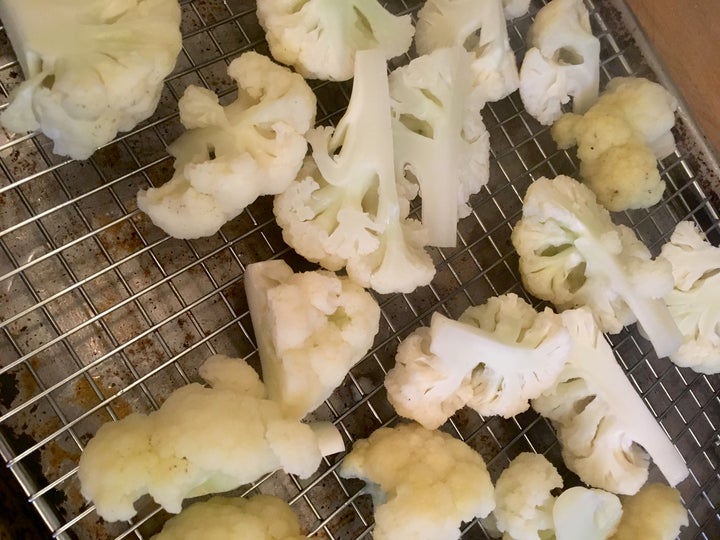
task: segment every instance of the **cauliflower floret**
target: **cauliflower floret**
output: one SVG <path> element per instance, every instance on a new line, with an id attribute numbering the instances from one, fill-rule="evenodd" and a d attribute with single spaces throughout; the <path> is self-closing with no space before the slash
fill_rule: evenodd
<path id="1" fill-rule="evenodd" d="M 551 421 L 556 430 L 565 464 L 586 484 L 620 494 L 635 494 L 648 478 L 648 453 L 670 484 L 675 485 L 688 476 L 689 472 L 682 458 L 634 388 L 618 363 L 589 311 L 582 308 L 563 312 L 561 316 L 573 342 L 568 361 L 555 386 L 531 402 L 533 408 Z"/>
<path id="2" fill-rule="evenodd" d="M 374 298 L 365 290 L 345 277 L 341 277 L 327 271 L 314 271 L 295 274 L 287 264 L 279 259 L 247 265 L 245 276 L 245 288 L 262 367 L 262 372 L 269 398 L 279 403 L 287 416 L 299 419 L 317 408 L 340 385 L 350 368 L 364 356 L 372 345 L 379 328 L 380 309 Z"/>
<path id="3" fill-rule="evenodd" d="M 500 100 L 517 90 L 519 83 L 517 66 L 515 56 L 509 42 L 503 4 L 503 0 L 427 0 L 418 13 L 416 40 L 417 53 L 424 55 L 441 48 L 457 46 L 466 48 L 473 57 L 471 71 L 474 78 L 473 86 L 475 95 L 481 106 L 486 102 Z M 520 11 L 513 6 L 512 12 Z"/>
<path id="4" fill-rule="evenodd" d="M 380 428 L 373 432 L 368 439 L 357 441 L 342 463 L 338 473 L 345 478 L 360 478 L 366 482 L 373 497 L 375 524 L 373 535 L 376 540 L 453 540 L 460 537 L 459 524 L 489 515 L 495 505 L 494 490 L 482 456 L 463 442 L 443 432 L 426 429 L 417 424 L 406 424 L 391 428 Z"/>
<path id="5" fill-rule="evenodd" d="M 181 45 L 180 20 L 181 14 L 177 0 L 121 0 L 110 2 L 103 0 L 4 0 L 0 5 L 0 17 L 18 58 L 26 80 L 11 93 L 8 106 L 0 117 L 0 123 L 9 130 L 20 133 L 40 130 L 54 142 L 53 153 L 78 159 L 86 159 L 99 147 L 111 141 L 119 131 L 128 131 L 153 114 L 159 101 L 164 78 L 173 70 Z"/>
<path id="6" fill-rule="evenodd" d="M 409 179 L 418 181 L 422 201 L 422 223 L 428 232 L 428 244 L 441 247 L 455 247 L 456 241 L 457 220 L 470 214 L 468 199 L 487 183 L 489 175 L 489 137 L 481 116 L 482 103 L 475 103 L 473 96 L 469 54 L 461 47 L 450 47 L 437 50 L 415 59 L 408 65 L 397 69 L 390 74 L 389 83 L 392 106 L 396 174 L 399 178 L 408 173 Z"/>
<path id="7" fill-rule="evenodd" d="M 527 41 L 528 49 L 524 57 L 519 74 L 519 88 L 522 101 L 527 111 L 542 124 L 550 125 L 562 115 L 562 105 L 573 99 L 573 110 L 579 114 L 588 110 L 598 97 L 599 86 L 600 42 L 592 33 L 587 9 L 582 0 L 552 0 L 539 10 L 528 32 Z"/>
<path id="8" fill-rule="evenodd" d="M 531 184 L 524 198 L 523 215 L 512 231 L 512 242 L 519 255 L 519 266 L 523 283 L 530 293 L 542 299 L 550 301 L 560 310 L 583 306 L 589 307 L 603 332 L 619 333 L 624 326 L 638 321 L 659 356 L 666 356 L 676 351 L 682 338 L 662 298 L 672 289 L 671 267 L 667 261 L 651 259 L 651 253 L 630 228 L 613 223 L 607 210 L 598 204 L 592 190 L 568 176 L 559 176 L 554 179 L 541 178 Z"/>
<path id="9" fill-rule="evenodd" d="M 688 513 L 682 504 L 678 490 L 660 483 L 647 483 L 635 495 L 628 497 L 622 497 L 623 514 L 618 527 L 609 540 L 636 540 L 640 538 L 651 540 L 672 540 L 677 537 L 682 526 L 688 526 Z"/>
<path id="10" fill-rule="evenodd" d="M 551 491 L 563 487 L 562 479 L 553 465 L 543 455 L 525 452 L 515 457 L 501 473 L 495 484 L 496 507 L 492 514 L 494 525 L 500 533 L 505 533 L 504 538 L 515 540 L 536 540 L 549 537 L 554 530 L 553 509 L 556 500 Z"/>
<path id="11" fill-rule="evenodd" d="M 408 218 L 410 192 L 404 179 L 396 177 L 386 59 L 378 50 L 364 50 L 357 53 L 355 66 L 356 72 L 348 108 L 336 127 L 319 127 L 309 131 L 307 137 L 312 147 L 312 155 L 289 188 L 275 198 L 274 212 L 285 241 L 302 256 L 336 272 L 344 266 L 351 279 L 380 293 L 409 292 L 422 285 L 428 285 L 435 273 L 434 263 L 425 249 L 426 233 L 417 221 Z"/>
<path id="12" fill-rule="evenodd" d="M 528 12 L 529 8 L 530 0 L 503 0 L 503 4 L 505 16 L 508 20 L 520 17 L 524 15 Z"/>
<path id="13" fill-rule="evenodd" d="M 387 11 L 377 0 L 257 0 L 257 16 L 266 33 L 266 38 L 272 54 L 277 61 L 292 66 L 306 78 L 329 80 L 347 80 L 353 76 L 356 51 L 367 49 L 378 49 L 387 60 L 403 54 L 410 48 L 415 30 L 410 15 L 396 16 Z"/>
<path id="14" fill-rule="evenodd" d="M 616 495 L 600 489 L 589 489 L 584 487 L 576 486 L 563 491 L 556 499 L 553 507 L 552 516 L 555 532 L 554 540 L 606 540 L 616 530 L 623 511 L 620 500 Z"/>
<path id="15" fill-rule="evenodd" d="M 239 497 L 214 497 L 206 501 L 194 503 L 166 522 L 161 532 L 153 536 L 150 540 L 185 540 L 200 536 L 205 540 L 227 540 L 240 537 L 250 540 L 306 540 L 306 536 L 301 533 L 297 517 L 289 505 L 277 497 L 266 495 L 256 495 L 247 499 Z"/>
<path id="16" fill-rule="evenodd" d="M 675 99 L 661 86 L 642 78 L 615 78 L 592 107 L 582 115 L 570 113 L 562 116 L 551 128 L 551 133 L 559 148 L 564 149 L 577 145 L 577 154 L 580 161 L 580 174 L 583 180 L 597 196 L 599 202 L 612 211 L 651 207 L 661 200 L 665 187 L 657 168 L 656 158 L 664 157 L 675 150 L 675 144 L 671 129 L 674 124 Z"/>
<path id="17" fill-rule="evenodd" d="M 266 389 L 252 368 L 242 360 L 215 354 L 200 367 L 200 374 L 212 387 L 195 383 L 176 389 L 158 409 L 147 416 L 135 413 L 119 421 L 105 424 L 88 443 L 80 458 L 78 474 L 83 496 L 95 504 L 97 513 L 107 521 L 126 520 L 135 515 L 134 501 L 147 492 L 166 510 L 173 513 L 180 512 L 183 498 L 226 491 L 253 481 L 279 468 L 302 477 L 308 477 L 316 471 L 323 455 L 339 451 L 342 447 L 341 436 L 335 428 L 326 424 L 306 425 L 283 415 L 278 404 L 266 398 Z"/>
<path id="18" fill-rule="evenodd" d="M 173 178 L 162 186 L 139 191 L 137 198 L 138 207 L 158 226 L 173 237 L 187 239 L 212 235 L 261 195 L 276 194 L 286 189 L 300 169 L 307 150 L 304 134 L 314 124 L 316 101 L 313 92 L 301 76 L 255 52 L 246 52 L 228 66 L 228 73 L 238 84 L 238 99 L 223 108 L 214 93 L 206 89 L 193 86 L 188 87 L 179 103 L 181 123 L 189 130 L 168 147 L 175 160 Z"/>
<path id="19" fill-rule="evenodd" d="M 440 426 L 459 408 L 468 405 L 482 415 L 499 415 L 510 417 L 528 409 L 529 401 L 551 386 L 562 369 L 570 346 L 569 339 L 558 316 L 547 308 L 540 314 L 514 293 L 488 299 L 487 304 L 468 308 L 456 322 L 436 312 L 432 317 L 429 333 L 420 329 L 409 337 L 410 342 L 399 347 L 395 367 L 388 372 L 385 382 L 389 400 L 400 415 L 415 420 L 430 429 Z"/>
<path id="20" fill-rule="evenodd" d="M 683 221 L 678 223 L 669 241 L 662 247 L 660 258 L 669 262 L 672 268 L 674 287 L 665 297 L 665 301 L 683 336 L 683 340 L 678 350 L 669 357 L 677 366 L 688 367 L 700 373 L 712 374 L 720 372 L 720 248 L 711 245 L 694 223 L 689 221 Z"/>

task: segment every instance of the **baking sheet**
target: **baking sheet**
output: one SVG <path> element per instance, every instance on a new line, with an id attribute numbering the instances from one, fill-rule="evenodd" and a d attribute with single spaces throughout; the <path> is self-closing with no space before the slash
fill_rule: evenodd
<path id="1" fill-rule="evenodd" d="M 226 74 L 226 64 L 246 49 L 268 53 L 250 0 L 198 0 L 182 2 L 184 47 L 154 117 L 79 163 L 54 156 L 45 136 L 0 134 L 0 454 L 17 480 L 16 492 L 29 501 L 55 538 L 149 538 L 168 516 L 147 499 L 140 503 L 138 516 L 129 522 L 106 524 L 81 498 L 75 473 L 81 449 L 103 422 L 156 408 L 176 387 L 198 379 L 197 368 L 207 356 L 217 352 L 244 357 L 257 366 L 253 334 L 243 290 L 243 269 L 249 263 L 274 257 L 286 259 L 296 269 L 311 268 L 283 243 L 268 197 L 261 198 L 214 237 L 195 241 L 170 240 L 135 208 L 137 189 L 161 185 L 171 177 L 172 164 L 165 147 L 183 131 L 177 116 L 177 101 L 187 84 L 201 84 L 221 94 L 224 103 L 233 99 L 233 84 Z M 467 306 L 484 302 L 490 296 L 512 291 L 531 300 L 520 285 L 516 257 L 509 239 L 512 226 L 521 213 L 521 197 L 534 178 L 575 173 L 577 165 L 571 152 L 558 151 L 547 130 L 526 114 L 517 93 L 482 110 L 491 140 L 491 178 L 487 187 L 471 199 L 473 213 L 459 223 L 457 248 L 431 250 L 438 272 L 431 285 L 409 294 L 378 296 L 382 309 L 381 330 L 370 353 L 349 374 L 345 383 L 314 415 L 332 421 L 341 429 L 347 445 L 396 419 L 381 386 L 400 339 L 428 320 L 434 309 L 456 318 Z M 677 368 L 655 356 L 647 342 L 630 329 L 610 338 L 625 369 L 686 460 L 692 475 L 679 486 L 691 519 L 681 538 L 719 538 L 718 428 L 720 424 L 719 379 Z M 632 226 L 655 253 L 680 219 L 694 219 L 718 244 L 717 164 L 703 151 L 696 127 L 682 115 L 677 127 L 678 153 L 662 161 L 662 174 L 669 188 L 661 204 L 649 210 L 618 214 L 615 220 Z M 356 539 L 371 535 L 372 507 L 359 482 L 340 479 L 335 472 L 341 456 L 330 456 L 314 477 L 305 481 L 277 472 L 234 493 L 272 493 L 291 502 L 306 530 L 319 538 Z M 494 478 L 517 453 L 528 450 L 545 453 L 561 470 L 568 486 L 578 480 L 563 468 L 556 439 L 547 422 L 530 411 L 510 420 L 484 418 L 463 409 L 444 428 L 482 453 Z M 662 77 L 647 48 L 612 2 L 588 2 L 594 31 L 602 43 L 602 82 L 619 75 Z M 341 118 L 352 83 L 312 83 L 318 97 L 318 124 L 329 124 Z M 0 104 L 23 77 L 3 31 L 0 36 Z M 509 23 L 510 42 L 521 59 L 526 31 L 542 0 L 533 0 L 530 13 Z M 415 13 L 422 2 L 397 0 L 384 2 L 394 13 Z M 478 522 L 465 527 L 464 538 L 486 538 Z"/>

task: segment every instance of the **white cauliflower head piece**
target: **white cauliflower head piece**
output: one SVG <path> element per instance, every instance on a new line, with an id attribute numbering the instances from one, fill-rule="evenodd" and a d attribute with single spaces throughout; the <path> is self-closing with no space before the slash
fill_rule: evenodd
<path id="1" fill-rule="evenodd" d="M 187 239 L 213 235 L 227 222 L 234 218 L 261 195 L 276 194 L 286 189 L 301 167 L 307 150 L 304 134 L 314 124 L 316 99 L 311 89 L 301 76 L 255 52 L 246 52 L 228 66 L 228 74 L 238 83 L 238 99 L 223 108 L 214 93 L 206 89 L 193 86 L 188 87 L 179 103 L 181 121 L 188 130 L 168 148 L 175 159 L 173 178 L 162 186 L 140 191 L 137 198 L 138 206 L 158 226 L 173 237 Z"/>
<path id="2" fill-rule="evenodd" d="M 417 424 L 403 424 L 393 428 L 378 428 L 367 438 L 356 442 L 341 464 L 339 474 L 345 478 L 360 478 L 366 482 L 373 496 L 375 525 L 373 536 L 378 540 L 454 540 L 460 537 L 460 524 L 489 514 L 495 506 L 494 489 L 482 456 L 465 443 L 441 431 L 426 429 Z"/>
<path id="3" fill-rule="evenodd" d="M 409 218 L 409 201 L 415 194 L 404 179 L 396 177 L 391 122 L 391 107 L 385 57 L 377 50 L 358 51 L 355 65 L 356 71 L 349 106 L 336 127 L 317 127 L 306 134 L 313 151 L 297 177 L 285 191 L 275 197 L 274 212 L 286 243 L 307 259 L 333 271 L 345 268 L 351 279 L 382 294 L 394 292 L 410 292 L 419 286 L 428 285 L 435 273 L 434 263 L 425 249 L 427 235 L 419 222 Z"/>
<path id="4" fill-rule="evenodd" d="M 665 301 L 683 336 L 682 342 L 678 350 L 669 357 L 677 366 L 688 367 L 698 372 L 709 374 L 720 372 L 720 249 L 709 242 L 694 223 L 688 220 L 678 223 L 669 241 L 662 247 L 660 257 L 669 262 L 672 268 L 674 287 L 665 297 Z"/>
<path id="5" fill-rule="evenodd" d="M 527 452 L 517 455 L 500 474 L 495 484 L 496 507 L 491 516 L 491 524 L 501 533 L 505 533 L 505 537 L 515 540 L 538 540 L 546 537 L 554 530 L 553 513 L 555 498 L 552 491 L 563 486 L 563 481 L 556 469 L 543 455 Z"/>
<path id="6" fill-rule="evenodd" d="M 342 382 L 347 373 L 369 350 L 379 329 L 380 308 L 370 293 L 347 278 L 322 270 L 296 273 L 283 261 L 271 260 L 248 265 L 245 274 L 245 288 L 262 366 L 263 379 L 267 389 L 269 398 L 279 403 L 289 417 L 301 418 L 322 404 Z"/>
<path id="7" fill-rule="evenodd" d="M 532 401 L 533 408 L 552 422 L 560 442 L 563 459 L 567 467 L 578 475 L 583 482 L 591 486 L 620 494 L 635 494 L 648 478 L 649 455 L 672 486 L 684 479 L 689 473 L 683 459 L 634 388 L 615 358 L 612 350 L 597 326 L 590 311 L 583 308 L 563 312 L 561 316 L 572 340 L 572 348 L 567 363 L 554 387 Z"/>
<path id="8" fill-rule="evenodd" d="M 0 3 L 0 16 L 17 56 L 26 80 L 11 93 L 9 105 L 0 117 L 0 123 L 9 130 L 20 133 L 40 130 L 54 142 L 53 153 L 78 159 L 86 159 L 99 147 L 111 141 L 119 131 L 128 131 L 153 114 L 159 101 L 164 78 L 173 70 L 181 46 L 180 9 L 177 0 L 122 0 L 109 3 L 104 0 L 6 0 Z"/>
<path id="9" fill-rule="evenodd" d="M 548 308 L 539 313 L 523 299 L 514 293 L 489 298 L 485 304 L 468 308 L 456 322 L 434 313 L 431 325 L 431 351 L 448 362 L 475 365 L 471 375 L 472 398 L 466 404 L 484 416 L 500 415 L 508 418 L 529 409 L 529 400 L 538 396 L 553 385 L 564 366 L 570 349 L 570 339 L 558 315 Z"/>
<path id="10" fill-rule="evenodd" d="M 95 503 L 97 513 L 107 521 L 126 520 L 135 515 L 134 503 L 141 495 L 150 494 L 166 511 L 180 513 L 183 499 L 237 488 L 277 469 L 304 477 L 312 475 L 319 467 L 323 454 L 335 453 L 342 448 L 341 436 L 335 428 L 326 424 L 307 425 L 283 415 L 279 405 L 266 398 L 265 388 L 253 369 L 242 360 L 217 355 L 209 358 L 201 367 L 200 374 L 211 386 L 194 383 L 176 389 L 158 410 L 146 415 L 135 413 L 121 420 L 103 425 L 89 442 L 81 456 L 78 471 L 83 497 Z"/>
<path id="11" fill-rule="evenodd" d="M 346 80 L 353 77 L 355 57 L 358 50 L 377 49 L 388 59 L 404 54 L 410 48 L 415 30 L 410 15 L 396 16 L 391 13 L 377 0 L 257 0 L 257 16 L 266 33 L 266 37 L 271 53 L 277 61 L 292 66 L 306 78 L 328 80 Z"/>
<path id="12" fill-rule="evenodd" d="M 239 497 L 214 497 L 206 501 L 196 502 L 184 509 L 181 513 L 165 522 L 161 532 L 151 537 L 151 540 L 185 540 L 194 536 L 200 531 L 204 540 L 225 540 L 235 535 L 235 531 L 242 531 L 243 537 L 255 540 L 303 540 L 307 538 L 301 531 L 297 516 L 287 503 L 277 497 L 261 494 L 246 499 Z"/>
<path id="13" fill-rule="evenodd" d="M 576 486 L 563 491 L 555 500 L 552 510 L 552 516 L 555 532 L 555 540 L 607 540 L 617 527 L 623 512 L 619 497 L 605 490 Z"/>
<path id="14" fill-rule="evenodd" d="M 602 331 L 616 333 L 637 320 L 660 356 L 671 354 L 679 347 L 681 335 L 662 299 L 672 288 L 671 268 L 666 261 L 651 258 L 649 250 L 627 226 L 614 224 L 608 211 L 597 203 L 596 197 L 589 188 L 567 176 L 559 176 L 554 179 L 540 178 L 530 185 L 524 198 L 522 217 L 512 231 L 512 242 L 519 255 L 519 266 L 523 283 L 531 294 L 551 302 L 560 310 L 586 306 L 592 311 Z"/>
<path id="15" fill-rule="evenodd" d="M 519 83 L 517 66 L 515 56 L 509 42 L 503 0 L 427 0 L 418 13 L 416 40 L 416 47 L 419 54 L 424 55 L 437 49 L 458 46 L 466 48 L 473 57 L 471 68 L 474 92 L 481 105 L 490 101 L 497 101 L 517 90 Z M 521 6 L 512 5 L 509 10 L 514 13 L 518 13 Z"/>
<path id="16" fill-rule="evenodd" d="M 405 66 L 394 70 L 389 77 L 390 96 L 392 101 L 393 131 L 396 172 L 397 177 L 407 175 L 409 181 L 418 181 L 422 201 L 422 223 L 428 233 L 428 245 L 444 247 L 456 246 L 457 220 L 470 214 L 469 197 L 477 192 L 487 183 L 489 175 L 489 135 L 484 125 L 480 111 L 482 104 L 473 96 L 469 54 L 460 46 L 439 49 L 415 59 Z"/>
<path id="17" fill-rule="evenodd" d="M 676 489 L 661 483 L 647 483 L 634 495 L 621 498 L 623 511 L 616 531 L 610 536 L 610 540 L 635 540 L 639 538 L 651 538 L 655 540 L 672 540 L 678 537 L 682 527 L 688 525 L 688 513 L 682 503 L 680 492 Z"/>
<path id="18" fill-rule="evenodd" d="M 599 89 L 600 42 L 592 33 L 587 9 L 582 0 L 553 0 L 538 11 L 528 33 L 527 40 L 528 49 L 521 65 L 519 79 L 520 96 L 527 111 L 542 124 L 550 125 L 562 115 L 562 105 L 573 99 L 573 111 L 583 113 L 597 100 Z"/>

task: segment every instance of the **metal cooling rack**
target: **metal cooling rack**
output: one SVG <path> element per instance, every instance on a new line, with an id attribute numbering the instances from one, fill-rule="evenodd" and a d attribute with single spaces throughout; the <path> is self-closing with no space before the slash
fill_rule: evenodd
<path id="1" fill-rule="evenodd" d="M 308 267 L 283 244 L 268 198 L 260 199 L 213 238 L 187 242 L 168 238 L 135 208 L 136 190 L 167 181 L 173 168 L 165 147 L 181 133 L 176 102 L 188 84 L 201 84 L 232 100 L 234 87 L 225 72 L 228 62 L 245 50 L 267 51 L 251 0 L 199 0 L 182 2 L 184 45 L 175 71 L 167 81 L 160 105 L 153 118 L 101 149 L 87 162 L 74 162 L 55 157 L 43 135 L 0 138 L 0 453 L 17 481 L 16 491 L 32 505 L 55 538 L 150 538 L 167 516 L 149 501 L 141 502 L 138 516 L 130 522 L 105 524 L 81 498 L 75 471 L 82 448 L 102 423 L 157 407 L 176 387 L 198 378 L 197 367 L 210 353 L 221 352 L 257 361 L 252 329 L 243 290 L 243 269 L 251 262 L 282 256 L 298 269 Z M 524 112 L 517 93 L 483 110 L 492 143 L 491 184 L 472 200 L 473 214 L 460 222 L 458 248 L 433 251 L 438 271 L 433 283 L 410 294 L 380 297 L 384 315 L 374 348 L 315 416 L 336 422 L 349 444 L 395 419 L 381 385 L 399 340 L 439 309 L 452 317 L 493 295 L 512 291 L 527 297 L 520 284 L 509 232 L 521 211 L 521 196 L 533 178 L 577 171 L 572 155 L 557 150 L 549 134 Z M 627 372 L 688 463 L 692 475 L 679 487 L 691 519 L 681 538 L 719 538 L 720 380 L 673 367 L 666 359 L 657 359 L 645 340 L 629 330 L 610 338 Z M 662 203 L 651 210 L 620 215 L 617 219 L 632 226 L 655 253 L 680 219 L 695 219 L 715 243 L 719 243 L 717 195 L 709 186 L 716 181 L 690 121 L 678 123 L 679 152 L 664 161 L 662 173 L 670 188 Z M 335 471 L 340 458 L 331 456 L 313 478 L 304 482 L 277 472 L 237 493 L 265 492 L 279 495 L 292 503 L 305 530 L 321 538 L 354 540 L 371 535 L 372 504 L 359 490 L 361 483 L 339 479 Z M 483 454 L 494 478 L 513 456 L 525 449 L 544 453 L 561 469 L 568 485 L 578 481 L 562 467 L 558 446 L 548 423 L 529 411 L 509 421 L 460 411 L 445 428 Z M 617 8 L 599 0 L 589 4 L 594 30 L 602 41 L 602 80 L 619 75 L 656 76 Z M 318 123 L 331 123 L 341 117 L 352 84 L 315 83 L 319 104 Z M 0 83 L 2 104 L 22 76 L 4 32 L 0 34 Z M 509 23 L 511 43 L 521 58 L 527 27 L 542 1 L 534 0 L 530 14 Z M 415 13 L 421 2 L 399 0 L 386 2 L 395 13 Z M 463 538 L 486 538 L 480 524 L 470 523 Z"/>

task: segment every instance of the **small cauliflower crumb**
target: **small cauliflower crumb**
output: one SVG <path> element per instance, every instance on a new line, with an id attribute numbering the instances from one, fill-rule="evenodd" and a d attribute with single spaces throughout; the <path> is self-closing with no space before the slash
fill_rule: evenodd
<path id="1" fill-rule="evenodd" d="M 342 463 L 339 473 L 343 478 L 359 478 L 367 481 L 375 506 L 375 526 L 373 537 L 377 540 L 454 540 L 460 537 L 459 523 L 488 515 L 495 506 L 494 490 L 482 456 L 463 442 L 443 432 L 426 429 L 417 424 L 404 424 L 393 428 L 381 428 L 372 433 L 369 438 L 358 441 Z"/>

